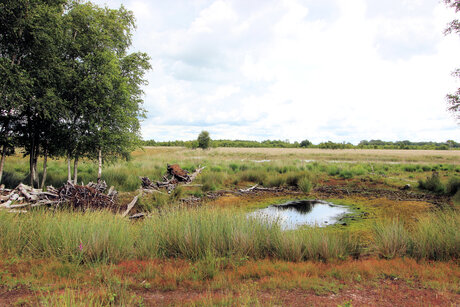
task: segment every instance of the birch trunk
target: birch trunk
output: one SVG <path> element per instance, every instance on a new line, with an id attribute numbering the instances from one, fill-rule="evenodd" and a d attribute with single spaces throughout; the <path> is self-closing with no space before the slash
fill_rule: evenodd
<path id="1" fill-rule="evenodd" d="M 71 181 L 71 158 L 69 153 L 67 156 L 67 167 L 68 175 L 67 180 L 68 182 Z"/>
<path id="2" fill-rule="evenodd" d="M 38 163 L 39 150 L 37 147 L 34 153 L 34 158 L 33 163 L 34 173 L 33 171 L 34 177 L 34 186 L 36 186 L 38 188 L 40 184 L 38 169 L 37 165 Z"/>
<path id="3" fill-rule="evenodd" d="M 0 184 L 2 181 L 2 177 L 4 165 L 4 163 L 6 155 L 6 145 L 3 145 L 2 154 L 1 152 L 0 169 Z"/>
<path id="4" fill-rule="evenodd" d="M 103 150 L 99 149 L 98 156 L 98 169 L 97 182 L 99 183 L 101 181 L 102 171 L 102 151 Z"/>
<path id="5" fill-rule="evenodd" d="M 78 157 L 79 156 L 75 157 L 74 164 L 74 182 L 75 186 L 77 184 L 78 176 Z"/>
<path id="6" fill-rule="evenodd" d="M 43 190 L 45 186 L 45 183 L 47 175 L 47 161 L 48 153 L 46 149 L 44 150 L 44 154 L 43 171 L 43 175 L 42 179 L 41 188 Z"/>
<path id="7" fill-rule="evenodd" d="M 30 178 L 30 184 L 33 189 L 34 187 L 34 180 L 35 176 L 34 171 L 35 170 L 34 165 L 34 159 L 35 149 L 34 138 L 32 141 L 32 144 L 29 155 L 29 160 Z"/>

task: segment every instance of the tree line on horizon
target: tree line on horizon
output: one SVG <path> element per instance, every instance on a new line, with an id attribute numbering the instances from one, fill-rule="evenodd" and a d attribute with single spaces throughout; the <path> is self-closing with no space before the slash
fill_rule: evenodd
<path id="1" fill-rule="evenodd" d="M 74 165 L 74 182 L 77 181 L 78 161 L 85 158 L 99 161 L 98 180 L 101 176 L 102 161 L 118 157 L 126 157 L 133 149 L 141 144 L 139 118 L 145 114 L 141 106 L 143 93 L 141 86 L 145 84 L 144 74 L 150 67 L 148 54 L 140 52 L 128 53 L 135 24 L 134 14 L 122 6 L 118 9 L 101 8 L 89 2 L 83 3 L 77 0 L 4 0 L 0 4 L 0 183 L 6 156 L 14 153 L 16 148 L 20 148 L 25 156 L 29 157 L 30 185 L 36 187 L 45 185 L 47 159 L 63 157 L 67 159 L 68 180 L 71 180 L 71 160 Z M 36 162 L 40 156 L 44 159 L 41 185 Z"/>
<path id="2" fill-rule="evenodd" d="M 434 142 L 430 141 L 424 142 L 412 142 L 407 140 L 394 142 L 390 141 L 374 140 L 362 140 L 356 145 L 346 142 L 339 143 L 330 141 L 314 144 L 308 140 L 304 140 L 300 142 L 295 141 L 291 143 L 287 140 L 266 140 L 262 141 L 244 140 L 211 140 L 209 147 L 230 147 L 253 148 L 310 148 L 333 149 L 419 149 L 434 149 L 439 150 L 460 149 L 460 143 L 450 140 L 443 142 Z M 180 140 L 172 141 L 164 141 L 146 140 L 142 142 L 143 146 L 173 146 L 191 148 L 191 149 L 200 148 L 199 144 L 197 140 L 184 141 Z"/>

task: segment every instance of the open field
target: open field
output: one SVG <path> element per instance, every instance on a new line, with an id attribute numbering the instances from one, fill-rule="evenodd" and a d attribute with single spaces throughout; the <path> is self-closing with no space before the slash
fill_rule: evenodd
<path id="1" fill-rule="evenodd" d="M 393 177 L 404 178 L 408 183 L 412 183 L 434 171 L 438 171 L 444 174 L 460 174 L 460 151 L 412 150 L 338 150 L 306 149 L 252 148 L 218 148 L 204 151 L 175 147 L 146 147 L 142 150 L 135 151 L 132 155 L 132 160 L 125 162 L 121 161 L 104 167 L 102 178 L 119 190 L 126 191 L 135 191 L 140 185 L 139 176 L 147 176 L 153 179 L 159 179 L 165 171 L 166 163 L 178 163 L 185 169 L 192 170 L 199 165 L 206 166 L 205 176 L 214 176 L 217 181 L 214 186 L 219 187 L 222 181 L 240 180 L 259 172 L 260 178 L 265 177 L 269 183 L 271 175 L 275 175 L 306 171 L 311 171 L 329 176 L 334 174 L 349 177 L 350 172 L 359 176 L 365 176 L 371 174 L 381 175 L 380 179 L 389 181 Z M 28 182 L 28 162 L 19 154 L 6 158 L 3 182 L 10 187 L 14 187 L 20 182 Z M 66 162 L 62 159 L 48 161 L 48 168 L 47 185 L 59 186 L 67 180 Z M 81 161 L 79 169 L 79 181 L 87 182 L 94 181 L 97 174 L 97 163 L 93 161 Z M 275 178 L 270 184 L 275 184 Z M 39 172 L 41 165 L 39 160 Z"/>
<path id="2" fill-rule="evenodd" d="M 445 163 L 460 164 L 460 151 L 450 150 L 451 151 L 431 150 L 399 150 L 341 149 L 333 150 L 331 149 L 299 148 L 217 148 L 212 150 L 223 156 L 235 156 L 246 155 L 276 159 L 282 159 L 288 157 L 300 159 L 306 159 L 323 161 L 323 160 L 359 162 L 386 162 L 409 163 Z"/>
<path id="3" fill-rule="evenodd" d="M 120 190 L 120 206 L 126 205 L 138 191 L 140 184 L 139 176 L 147 176 L 154 180 L 160 179 L 168 163 L 176 163 L 190 171 L 200 165 L 206 167 L 193 186 L 180 187 L 170 194 L 164 193 L 143 194 L 132 212 L 147 212 L 151 217 L 138 221 L 132 221 L 110 212 L 35 211 L 20 215 L 0 211 L 0 252 L 3 256 L 0 262 L 0 304 L 84 306 L 126 305 L 255 306 L 313 305 L 334 306 L 455 305 L 460 299 L 460 235 L 458 231 L 460 196 L 460 151 L 272 149 L 220 148 L 203 151 L 168 147 L 149 147 L 134 152 L 130 161 L 104 166 L 103 179 Z M 247 213 L 255 209 L 295 199 L 321 199 L 349 207 L 351 212 L 337 224 L 323 228 L 305 227 L 284 232 L 278 225 L 247 217 Z M 18 155 L 7 158 L 5 183 L 11 187 L 27 178 L 27 161 Z M 63 160 L 49 161 L 49 183 L 58 186 L 66 179 L 66 166 Z M 79 171 L 85 183 L 95 178 L 97 167 L 93 161 L 83 161 Z M 256 184 L 272 189 L 242 193 L 237 189 L 247 188 Z M 401 189 L 407 184 L 411 186 L 408 190 Z"/>

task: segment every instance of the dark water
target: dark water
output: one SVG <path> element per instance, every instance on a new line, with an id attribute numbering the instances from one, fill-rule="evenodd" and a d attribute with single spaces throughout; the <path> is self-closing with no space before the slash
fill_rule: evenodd
<path id="1" fill-rule="evenodd" d="M 292 230 L 304 225 L 322 227 L 336 223 L 340 218 L 351 211 L 346 207 L 319 200 L 300 200 L 298 201 L 293 201 L 278 205 L 273 205 L 266 208 L 257 210 L 251 213 L 250 216 L 255 216 L 265 220 L 268 222 L 277 221 L 283 230 Z"/>

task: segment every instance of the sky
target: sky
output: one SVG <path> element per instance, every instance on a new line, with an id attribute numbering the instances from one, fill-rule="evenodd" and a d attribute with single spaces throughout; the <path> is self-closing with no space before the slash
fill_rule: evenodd
<path id="1" fill-rule="evenodd" d="M 455 13 L 438 0 L 186 0 L 106 0 L 93 0 L 96 4 L 116 8 L 122 4 L 136 15 L 137 25 L 131 50 L 146 52 L 150 55 L 153 68 L 146 76 L 150 84 L 145 87 L 144 107 L 147 111 L 147 118 L 142 121 L 142 138 L 159 141 L 196 139 L 201 130 L 209 131 L 212 139 L 277 140 L 299 141 L 307 139 L 315 143 L 326 141 L 357 143 L 361 140 L 379 139 L 389 141 L 407 140 L 416 141 L 460 141 L 460 126 L 452 114 L 447 111 L 446 94 L 454 92 L 460 85 L 450 73 L 460 66 L 460 38 L 455 35 L 444 36 L 443 32 L 448 22 L 455 18 Z"/>

